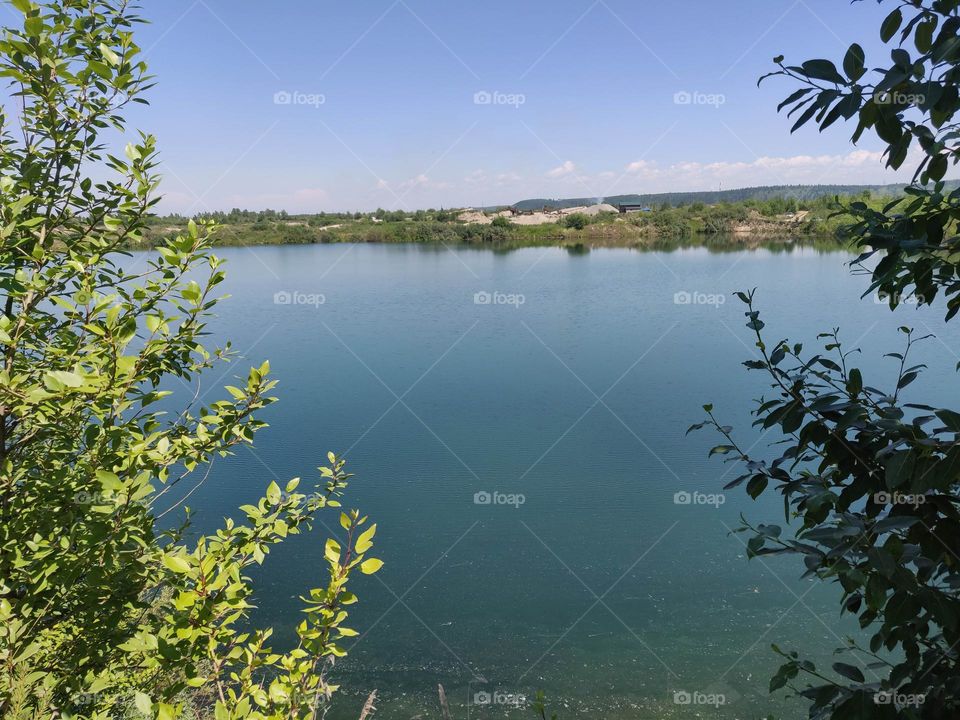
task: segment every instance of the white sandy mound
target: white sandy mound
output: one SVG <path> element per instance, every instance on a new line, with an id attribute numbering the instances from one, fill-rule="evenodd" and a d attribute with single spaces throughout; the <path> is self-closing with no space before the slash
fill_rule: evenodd
<path id="1" fill-rule="evenodd" d="M 594 216 L 603 212 L 618 212 L 618 208 L 606 203 L 602 203 L 589 206 L 580 206 L 568 208 L 564 208 L 561 212 L 565 215 L 574 214 L 582 214 L 590 216 Z"/>
<path id="2" fill-rule="evenodd" d="M 559 212 L 544 213 L 542 212 L 535 212 L 535 213 L 519 215 L 511 219 L 512 223 L 518 225 L 538 225 L 556 223 L 560 220 L 561 216 Z"/>
<path id="3" fill-rule="evenodd" d="M 470 210 L 466 210 L 458 215 L 458 220 L 459 220 L 468 224 L 482 224 L 484 225 L 492 223 L 492 219 L 481 212 Z"/>
<path id="4" fill-rule="evenodd" d="M 510 210 L 503 210 L 496 213 L 493 217 L 507 217 L 514 225 L 538 225 L 559 223 L 566 216 L 577 213 L 592 216 L 607 212 L 618 212 L 617 208 L 607 203 L 602 203 L 589 206 L 581 206 L 548 211 L 528 212 L 514 216 Z M 480 212 L 471 209 L 467 209 L 459 214 L 458 219 L 468 224 L 488 224 L 492 223 L 492 218 Z"/>

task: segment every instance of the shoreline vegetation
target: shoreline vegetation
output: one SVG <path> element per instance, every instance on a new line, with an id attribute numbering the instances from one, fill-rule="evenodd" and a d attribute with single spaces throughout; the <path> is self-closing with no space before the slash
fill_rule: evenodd
<path id="1" fill-rule="evenodd" d="M 554 246 L 574 250 L 607 247 L 650 249 L 683 246 L 703 246 L 734 249 L 762 245 L 800 243 L 841 250 L 846 245 L 837 239 L 837 232 L 851 217 L 841 212 L 843 203 L 861 203 L 879 210 L 894 198 L 890 195 L 874 196 L 867 191 L 853 197 L 822 197 L 799 201 L 788 197 L 709 204 L 698 202 L 681 205 L 662 204 L 623 214 L 614 206 L 603 204 L 581 207 L 545 207 L 537 211 L 505 207 L 485 209 L 378 210 L 374 212 L 298 214 L 272 210 L 199 213 L 194 219 L 218 223 L 215 244 L 221 246 L 286 245 L 348 243 L 401 243 L 473 246 L 501 249 Z M 153 217 L 141 238 L 128 244 L 128 249 L 150 249 L 169 237 L 185 232 L 190 218 L 178 215 Z"/>

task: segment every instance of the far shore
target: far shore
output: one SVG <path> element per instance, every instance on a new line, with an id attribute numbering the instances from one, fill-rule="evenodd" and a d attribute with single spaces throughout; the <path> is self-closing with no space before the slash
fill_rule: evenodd
<path id="1" fill-rule="evenodd" d="M 700 204 L 677 207 L 644 208 L 634 212 L 619 212 L 616 207 L 601 204 L 560 209 L 552 208 L 521 212 L 514 209 L 482 210 L 377 211 L 373 213 L 293 215 L 277 211 L 214 213 L 196 219 L 219 224 L 215 239 L 220 246 L 251 246 L 349 243 L 402 243 L 473 246 L 500 249 L 527 247 L 560 247 L 585 250 L 606 247 L 658 249 L 668 246 L 704 246 L 733 249 L 776 244 L 814 244 L 824 247 L 844 247 L 835 237 L 844 220 L 834 203 L 824 200 L 802 205 L 785 201 L 760 203 L 750 202 L 707 206 Z M 152 247 L 185 231 L 189 219 L 178 216 L 155 218 L 144 237 L 128 246 L 132 249 Z"/>

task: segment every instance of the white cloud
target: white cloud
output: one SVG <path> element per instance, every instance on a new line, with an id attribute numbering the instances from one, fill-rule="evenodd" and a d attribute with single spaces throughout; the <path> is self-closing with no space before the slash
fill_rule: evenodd
<path id="1" fill-rule="evenodd" d="M 565 177 L 574 174 L 577 169 L 575 164 L 572 161 L 568 160 L 561 165 L 552 169 L 546 173 L 546 177 L 553 179 Z"/>
<path id="2" fill-rule="evenodd" d="M 644 172 L 650 170 L 653 166 L 653 164 L 645 160 L 638 160 L 627 165 L 625 171 L 632 174 Z"/>
<path id="3" fill-rule="evenodd" d="M 405 191 L 420 187 L 424 187 L 430 185 L 430 180 L 427 175 L 421 174 L 417 176 L 404 181 L 399 184 L 399 188 Z"/>
<path id="4" fill-rule="evenodd" d="M 664 165 L 652 161 L 640 160 L 625 165 L 624 174 L 631 184 L 648 182 L 644 188 L 619 188 L 617 192 L 693 191 L 716 186 L 721 183 L 726 188 L 766 185 L 799 184 L 880 184 L 906 181 L 910 179 L 912 164 L 907 162 L 903 170 L 894 172 L 884 168 L 882 153 L 878 151 L 857 150 L 841 155 L 801 155 L 781 157 L 765 156 L 749 161 L 720 161 L 708 163 L 685 161 Z"/>
<path id="5" fill-rule="evenodd" d="M 680 160 L 665 162 L 642 158 L 629 162 L 625 158 L 618 168 L 600 167 L 587 173 L 570 159 L 547 171 L 526 167 L 514 169 L 493 166 L 465 169 L 440 178 L 423 173 L 403 180 L 389 181 L 380 178 L 373 187 L 368 176 L 343 181 L 307 180 L 302 185 L 261 194 L 238 191 L 224 195 L 221 202 L 209 203 L 211 207 L 262 209 L 268 207 L 297 212 L 314 212 L 355 208 L 371 209 L 380 205 L 412 208 L 507 203 L 530 197 L 607 197 L 620 194 L 696 191 L 785 184 L 876 184 L 909 182 L 919 159 L 912 155 L 898 173 L 885 169 L 881 151 L 854 148 L 848 153 L 832 155 L 802 154 L 741 159 L 733 158 L 714 161 Z M 203 210 L 192 195 L 172 183 L 161 205 L 161 212 L 186 212 Z"/>

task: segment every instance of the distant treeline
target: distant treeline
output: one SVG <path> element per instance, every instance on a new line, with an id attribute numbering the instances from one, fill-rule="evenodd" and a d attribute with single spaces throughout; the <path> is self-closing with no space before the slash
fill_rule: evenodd
<path id="1" fill-rule="evenodd" d="M 475 212 L 470 222 L 460 218 L 463 211 L 443 208 L 412 211 L 379 209 L 371 212 L 323 212 L 312 214 L 294 214 L 281 210 L 235 210 L 198 214 L 194 219 L 214 221 L 221 226 L 216 236 L 219 245 L 274 245 L 328 243 L 431 243 L 447 245 L 475 245 L 502 248 L 561 245 L 650 247 L 655 242 L 697 241 L 706 243 L 708 238 L 726 237 L 734 244 L 763 239 L 784 241 L 817 239 L 826 243 L 851 218 L 841 211 L 844 201 L 858 200 L 880 211 L 893 197 L 904 197 L 902 185 L 872 187 L 860 186 L 823 185 L 751 188 L 713 193 L 686 193 L 622 196 L 605 199 L 612 204 L 623 202 L 642 206 L 645 210 L 624 215 L 617 212 L 567 214 L 561 222 L 532 225 L 515 222 L 512 213 L 486 210 L 487 223 L 477 222 Z M 130 243 L 132 247 L 152 246 L 187 227 L 188 218 L 179 214 L 152 218 L 144 238 Z M 525 201 L 539 209 L 550 203 L 573 207 L 590 202 L 583 199 Z"/>
<path id="2" fill-rule="evenodd" d="M 871 195 L 896 196 L 903 192 L 903 184 L 883 185 L 791 185 L 767 186 L 711 191 L 618 195 L 604 198 L 528 199 L 515 203 L 512 207 L 524 211 L 545 208 L 568 208 L 604 202 L 616 206 L 620 204 L 639 204 L 652 207 L 681 206 L 697 203 L 712 204 L 783 199 L 807 201 L 825 197 L 841 196 L 848 197 L 867 193 Z M 960 181 L 947 181 L 947 188 L 951 189 L 960 185 Z"/>
<path id="3" fill-rule="evenodd" d="M 216 241 L 222 245 L 273 245 L 327 243 L 431 243 L 447 245 L 478 245 L 502 248 L 561 245 L 620 246 L 648 246 L 655 241 L 730 236 L 736 242 L 747 242 L 757 238 L 789 240 L 831 237 L 845 221 L 835 195 L 821 195 L 808 200 L 779 197 L 712 203 L 697 201 L 674 206 L 664 202 L 651 205 L 649 211 L 632 213 L 604 212 L 595 214 L 573 213 L 562 217 L 561 222 L 532 225 L 514 222 L 513 214 L 486 212 L 487 223 L 476 221 L 476 212 L 470 215 L 471 222 L 460 219 L 461 211 L 442 209 L 410 211 L 380 209 L 372 212 L 297 214 L 273 210 L 252 211 L 239 209 L 201 214 L 195 219 L 214 221 L 220 225 Z M 154 218 L 144 239 L 133 245 L 153 245 L 187 227 L 187 217 L 175 215 Z M 892 196 L 876 195 L 863 191 L 856 198 L 880 209 Z"/>
<path id="4" fill-rule="evenodd" d="M 221 225 L 255 225 L 259 223 L 264 227 L 277 222 L 302 222 L 312 227 L 322 227 L 345 222 L 365 220 L 376 220 L 386 222 L 399 222 L 413 219 L 417 221 L 434 220 L 440 222 L 448 222 L 456 219 L 457 211 L 437 209 L 411 211 L 379 209 L 371 212 L 326 212 L 295 214 L 282 210 L 265 209 L 257 211 L 235 208 L 229 211 L 216 211 L 199 213 L 188 217 L 177 213 L 153 217 L 150 222 L 154 225 L 186 223 L 189 219 L 213 221 Z"/>

